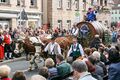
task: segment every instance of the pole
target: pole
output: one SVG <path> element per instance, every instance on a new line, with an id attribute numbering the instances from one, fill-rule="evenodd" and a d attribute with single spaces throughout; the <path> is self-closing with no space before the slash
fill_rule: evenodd
<path id="1" fill-rule="evenodd" d="M 20 1 L 20 22 L 19 26 L 21 30 L 21 19 L 22 21 L 21 17 L 22 19 L 21 13 L 22 11 L 21 0 Z"/>

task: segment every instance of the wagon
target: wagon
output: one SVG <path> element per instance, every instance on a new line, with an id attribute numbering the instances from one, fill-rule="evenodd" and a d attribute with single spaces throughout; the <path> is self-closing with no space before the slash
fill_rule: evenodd
<path id="1" fill-rule="evenodd" d="M 104 42 L 103 38 L 104 40 L 104 34 L 107 29 L 106 27 L 99 22 L 98 21 L 94 21 L 92 22 L 81 22 L 77 24 L 78 29 L 79 27 L 78 39 L 79 43 L 81 43 L 84 47 L 88 47 L 90 44 L 90 43 L 97 33 Z"/>

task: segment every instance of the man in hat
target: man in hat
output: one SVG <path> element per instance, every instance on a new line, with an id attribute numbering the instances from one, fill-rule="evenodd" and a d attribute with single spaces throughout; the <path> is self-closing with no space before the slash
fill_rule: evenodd
<path id="1" fill-rule="evenodd" d="M 51 57 L 56 63 L 56 59 L 55 58 L 57 54 L 61 54 L 61 50 L 60 45 L 56 42 L 55 41 L 56 38 L 54 37 L 56 36 L 52 36 L 51 38 L 51 42 L 49 43 L 48 44 L 45 48 L 44 51 L 47 52 L 48 52 L 48 57 Z"/>

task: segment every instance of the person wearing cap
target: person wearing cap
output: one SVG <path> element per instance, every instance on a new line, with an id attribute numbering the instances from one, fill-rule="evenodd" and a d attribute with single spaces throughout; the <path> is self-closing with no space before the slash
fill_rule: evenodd
<path id="1" fill-rule="evenodd" d="M 3 44 L 4 38 L 3 34 L 2 36 L 3 31 L 4 30 L 0 29 L 0 62 L 2 62 L 4 58 L 4 46 Z"/>
<path id="2" fill-rule="evenodd" d="M 71 28 L 71 33 L 73 36 L 77 36 L 79 31 L 79 30 L 76 25 L 78 24 L 76 23 L 74 23 L 73 26 L 72 30 Z"/>
<path id="3" fill-rule="evenodd" d="M 11 59 L 12 57 L 12 49 L 11 45 L 12 41 L 10 34 L 9 35 L 8 31 L 4 31 L 4 39 L 5 47 L 4 46 L 5 53 L 5 58 L 7 59 Z"/>
<path id="4" fill-rule="evenodd" d="M 55 36 L 52 36 L 51 38 L 51 42 L 49 43 L 48 44 L 45 48 L 44 51 L 47 52 L 48 52 L 48 57 L 52 58 L 56 63 L 56 59 L 55 58 L 57 54 L 61 54 L 61 50 L 60 45 L 56 42 L 55 41 L 56 37 L 55 39 Z"/>
<path id="5" fill-rule="evenodd" d="M 74 60 L 75 60 L 79 57 L 81 56 L 82 58 L 84 55 L 84 51 L 82 45 L 77 42 L 77 38 L 76 37 L 73 39 L 73 43 L 70 48 L 68 52 L 67 57 L 72 57 L 73 59 Z"/>

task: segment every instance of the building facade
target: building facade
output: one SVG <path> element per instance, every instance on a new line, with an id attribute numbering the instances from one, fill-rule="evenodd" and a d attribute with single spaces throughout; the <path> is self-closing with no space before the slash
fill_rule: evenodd
<path id="1" fill-rule="evenodd" d="M 110 18 L 111 14 L 110 12 L 111 10 L 111 4 L 114 2 L 111 0 L 93 0 L 93 3 L 97 3 L 92 5 L 97 9 L 98 12 L 97 17 L 97 21 L 101 22 L 101 23 L 107 27 L 110 27 L 111 21 L 111 16 Z"/>
<path id="2" fill-rule="evenodd" d="M 42 11 L 41 6 L 41 0 L 0 0 L 0 25 L 4 30 L 6 26 L 9 27 L 15 28 L 19 26 L 22 27 L 30 27 L 28 26 L 33 27 L 41 26 L 41 17 L 42 13 L 41 9 Z M 22 16 L 19 15 L 23 13 L 22 12 L 26 14 L 26 17 L 29 18 L 24 20 L 23 21 Z"/>
<path id="3" fill-rule="evenodd" d="M 43 22 L 43 24 L 51 24 L 49 25 L 53 28 L 59 27 L 57 28 L 64 29 L 70 29 L 74 23 L 79 23 L 77 22 L 83 21 L 83 17 L 88 9 L 90 6 L 91 8 L 91 4 L 90 0 L 88 3 L 87 1 L 89 0 L 44 0 L 44 2 L 42 3 L 47 4 L 43 6 L 43 19 L 44 17 Z"/>
<path id="4" fill-rule="evenodd" d="M 120 1 L 118 0 L 114 0 L 114 6 L 112 8 L 111 15 L 111 19 L 112 21 L 110 22 L 116 22 L 114 23 L 119 22 L 120 22 Z"/>

